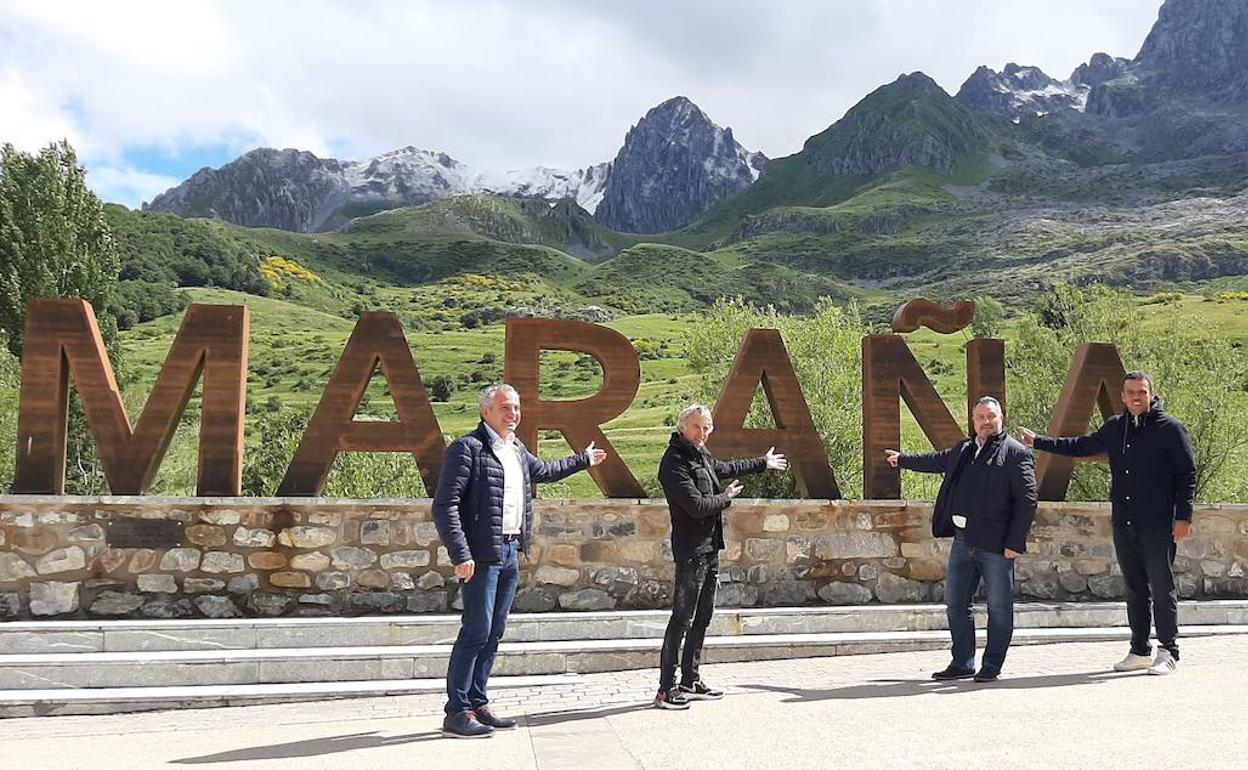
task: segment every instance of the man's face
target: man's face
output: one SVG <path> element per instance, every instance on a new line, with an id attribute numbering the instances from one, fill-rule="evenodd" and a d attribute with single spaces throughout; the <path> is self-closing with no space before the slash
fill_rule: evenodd
<path id="1" fill-rule="evenodd" d="M 1129 379 L 1124 381 L 1122 388 L 1122 398 L 1129 412 L 1137 416 L 1146 413 L 1150 408 L 1152 396 L 1150 383 L 1146 380 Z"/>
<path id="2" fill-rule="evenodd" d="M 991 404 L 977 404 L 973 411 L 973 419 L 976 435 L 983 442 L 1002 431 L 1003 417 L 999 410 Z"/>
<path id="3" fill-rule="evenodd" d="M 703 447 L 713 430 L 713 422 L 711 418 L 699 412 L 692 415 L 687 419 L 681 432 L 684 438 L 697 447 Z"/>
<path id="4" fill-rule="evenodd" d="M 521 415 L 520 400 L 516 393 L 505 391 L 497 392 L 490 403 L 481 410 L 483 421 L 501 437 L 505 438 L 510 434 L 514 432 L 520 421 Z"/>

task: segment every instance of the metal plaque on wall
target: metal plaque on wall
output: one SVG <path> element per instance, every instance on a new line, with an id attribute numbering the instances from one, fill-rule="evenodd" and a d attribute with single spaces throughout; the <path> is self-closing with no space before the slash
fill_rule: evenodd
<path id="1" fill-rule="evenodd" d="M 184 541 L 184 525 L 182 521 L 163 519 L 148 519 L 123 517 L 110 520 L 106 526 L 106 543 L 111 548 L 137 548 L 164 549 L 182 545 Z"/>

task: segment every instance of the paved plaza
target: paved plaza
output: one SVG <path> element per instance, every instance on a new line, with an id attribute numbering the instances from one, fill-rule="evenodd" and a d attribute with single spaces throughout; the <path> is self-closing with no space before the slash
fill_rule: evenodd
<path id="1" fill-rule="evenodd" d="M 0 720 L 0 766 L 18 768 L 149 768 L 187 766 L 261 768 L 541 768 L 646 768 L 1149 767 L 1248 767 L 1248 719 L 1243 696 L 1248 687 L 1248 636 L 1183 639 L 1183 663 L 1173 677 L 1112 673 L 1107 669 L 1124 652 L 1122 643 L 1073 643 L 1012 649 L 1004 678 L 996 684 L 934 683 L 927 675 L 947 661 L 942 651 L 709 665 L 704 678 L 729 692 L 723 701 L 695 703 L 690 711 L 670 712 L 650 708 L 656 672 L 638 671 L 551 678 L 556 684 L 494 690 L 496 712 L 521 718 L 521 728 L 480 740 L 448 740 L 439 734 L 442 698 L 439 694 L 105 716 Z"/>

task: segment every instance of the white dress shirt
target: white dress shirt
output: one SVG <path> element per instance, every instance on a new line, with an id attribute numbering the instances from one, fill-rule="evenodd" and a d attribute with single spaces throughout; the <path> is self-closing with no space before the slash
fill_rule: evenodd
<path id="1" fill-rule="evenodd" d="M 520 451 L 520 445 L 513 432 L 505 438 L 500 437 L 487 423 L 486 429 L 491 441 L 491 447 L 502 465 L 504 474 L 502 526 L 502 535 L 520 535 L 524 511 L 524 475 Z"/>

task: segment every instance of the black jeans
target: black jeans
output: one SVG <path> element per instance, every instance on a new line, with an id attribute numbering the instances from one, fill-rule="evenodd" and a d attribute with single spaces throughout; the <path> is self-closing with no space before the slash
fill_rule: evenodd
<path id="1" fill-rule="evenodd" d="M 712 617 L 719 572 L 719 552 L 696 554 L 676 561 L 672 615 L 667 626 L 660 661 L 660 689 L 665 691 L 676 685 L 677 661 L 680 656 L 681 684 L 690 685 L 697 680 L 703 642 Z M 683 655 L 680 655 L 682 638 L 684 642 Z"/>
<path id="2" fill-rule="evenodd" d="M 1143 528 L 1114 524 L 1113 531 L 1117 559 L 1123 575 L 1129 625 L 1131 629 L 1131 650 L 1133 654 L 1146 656 L 1151 654 L 1152 648 L 1149 642 L 1151 621 L 1155 619 L 1158 644 L 1178 659 L 1179 651 L 1177 644 L 1177 592 L 1173 569 L 1176 547 L 1171 529 L 1162 527 Z"/>

